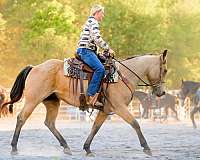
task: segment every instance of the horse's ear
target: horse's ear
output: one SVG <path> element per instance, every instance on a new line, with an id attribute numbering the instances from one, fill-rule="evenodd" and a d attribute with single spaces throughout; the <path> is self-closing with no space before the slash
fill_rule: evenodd
<path id="1" fill-rule="evenodd" d="M 164 51 L 161 56 L 162 56 L 163 64 L 167 63 L 166 62 L 167 50 L 164 50 Z"/>
<path id="2" fill-rule="evenodd" d="M 163 60 L 165 60 L 167 54 L 167 50 L 164 50 L 163 55 Z"/>

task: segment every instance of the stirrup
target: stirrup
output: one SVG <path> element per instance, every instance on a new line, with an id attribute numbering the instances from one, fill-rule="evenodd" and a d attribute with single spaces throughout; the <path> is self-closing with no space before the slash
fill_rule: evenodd
<path id="1" fill-rule="evenodd" d="M 97 102 L 93 105 L 99 107 L 103 107 L 104 106 L 103 103 L 102 103 L 98 101 L 95 101 Z"/>

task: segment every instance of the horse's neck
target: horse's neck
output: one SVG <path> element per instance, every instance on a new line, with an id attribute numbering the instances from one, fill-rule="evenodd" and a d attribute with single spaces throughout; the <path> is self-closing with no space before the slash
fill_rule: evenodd
<path id="1" fill-rule="evenodd" d="M 150 55 L 144 55 L 146 56 L 141 56 L 126 60 L 122 62 L 125 65 L 137 74 L 140 78 L 144 79 L 145 75 L 146 77 L 148 73 L 152 67 L 154 61 L 155 63 L 156 61 L 156 56 Z M 120 66 L 120 70 L 123 75 L 129 80 L 129 84 L 130 82 L 134 87 L 135 88 L 139 81 L 139 78 L 128 70 L 128 69 L 122 66 Z"/>

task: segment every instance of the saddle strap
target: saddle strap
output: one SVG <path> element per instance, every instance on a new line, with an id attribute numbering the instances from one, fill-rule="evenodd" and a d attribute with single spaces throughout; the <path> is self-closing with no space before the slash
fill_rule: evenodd
<path id="1" fill-rule="evenodd" d="M 83 81 L 83 77 L 84 75 L 82 69 L 80 72 L 80 94 L 84 94 L 84 87 L 83 84 L 84 86 Z"/>
<path id="2" fill-rule="evenodd" d="M 84 74 L 82 70 L 80 72 L 80 94 L 79 98 L 80 104 L 80 110 L 84 111 L 85 110 L 87 109 L 87 105 L 86 98 L 84 91 L 84 87 L 83 78 Z"/>

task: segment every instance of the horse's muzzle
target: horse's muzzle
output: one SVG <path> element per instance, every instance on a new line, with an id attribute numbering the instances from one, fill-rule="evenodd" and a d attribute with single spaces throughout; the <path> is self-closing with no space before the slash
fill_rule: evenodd
<path id="1" fill-rule="evenodd" d="M 156 95 L 159 97 L 163 96 L 164 94 L 165 96 L 165 91 L 161 92 L 163 93 Z"/>

